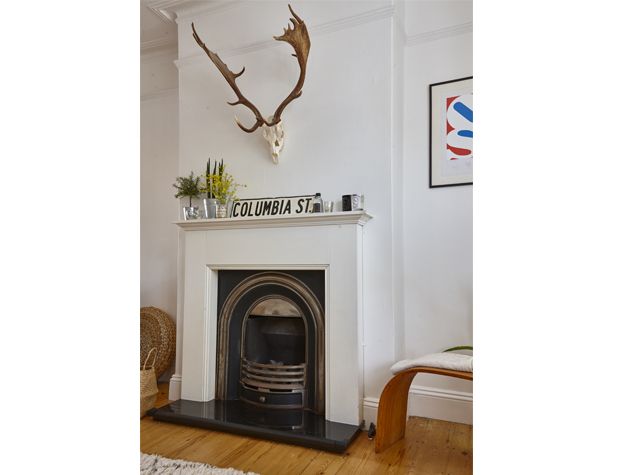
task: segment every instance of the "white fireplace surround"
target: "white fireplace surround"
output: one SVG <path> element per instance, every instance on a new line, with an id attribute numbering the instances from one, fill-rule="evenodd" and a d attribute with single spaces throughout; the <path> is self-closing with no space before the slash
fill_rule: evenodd
<path id="1" fill-rule="evenodd" d="M 323 270 L 325 275 L 325 416 L 327 420 L 358 425 L 363 418 L 363 226 L 372 218 L 369 214 L 359 211 L 295 216 L 182 221 L 175 222 L 179 227 L 178 303 L 177 320 L 177 345 L 175 373 L 170 380 L 169 400 L 184 399 L 198 401 L 208 401 L 215 398 L 216 378 L 217 302 L 218 271 L 226 269 L 277 270 Z"/>

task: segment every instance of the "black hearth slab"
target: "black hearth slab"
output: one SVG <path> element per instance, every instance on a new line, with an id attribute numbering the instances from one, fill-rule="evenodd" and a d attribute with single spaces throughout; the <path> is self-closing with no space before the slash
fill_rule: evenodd
<path id="1" fill-rule="evenodd" d="M 151 416 L 155 420 L 228 432 L 339 453 L 344 452 L 360 431 L 359 426 L 328 421 L 322 416 L 314 414 L 309 411 L 269 409 L 259 408 L 238 400 L 199 402 L 187 400 L 178 400 L 156 410 Z M 301 427 L 288 428 L 296 425 Z"/>

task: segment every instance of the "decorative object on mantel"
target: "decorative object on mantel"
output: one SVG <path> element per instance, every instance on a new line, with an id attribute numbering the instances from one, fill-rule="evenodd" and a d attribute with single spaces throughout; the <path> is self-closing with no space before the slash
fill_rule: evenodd
<path id="1" fill-rule="evenodd" d="M 459 79 L 437 83 L 430 85 L 430 143 L 429 170 L 430 188 L 465 185 L 472 185 L 473 177 L 473 81 L 472 77 Z"/>
<path id="2" fill-rule="evenodd" d="M 206 53 L 210 59 L 221 73 L 237 96 L 237 101 L 227 103 L 230 105 L 243 105 L 248 108 L 254 113 L 256 121 L 251 127 L 247 128 L 235 117 L 237 125 L 245 132 L 251 133 L 262 126 L 263 136 L 270 146 L 273 163 L 277 165 L 279 156 L 283 148 L 285 135 L 281 119 L 282 112 L 291 101 L 301 96 L 305 78 L 307 61 L 310 48 L 310 40 L 306 25 L 303 20 L 299 17 L 289 4 L 289 9 L 292 15 L 291 21 L 293 28 L 290 23 L 281 36 L 274 36 L 274 40 L 287 42 L 293 47 L 300 69 L 300 75 L 294 88 L 278 107 L 273 116 L 264 119 L 260 111 L 241 92 L 235 80 L 244 73 L 245 67 L 238 73 L 232 72 L 216 53 L 209 50 L 198 35 L 192 22 L 193 37 L 198 44 Z"/>
<path id="3" fill-rule="evenodd" d="M 319 213 L 323 212 L 323 201 L 320 193 L 316 193 L 314 198 L 313 199 L 313 203 L 311 212 L 314 213 Z"/>
<path id="4" fill-rule="evenodd" d="M 154 368 L 157 354 L 157 348 L 153 347 L 149 352 L 140 371 L 140 417 L 142 418 L 148 411 L 154 407 L 158 392 L 157 381 Z M 152 355 L 153 357 L 153 362 L 147 369 L 147 365 Z"/>
<path id="5" fill-rule="evenodd" d="M 238 200 L 236 193 L 238 187 L 246 187 L 246 185 L 242 185 L 235 182 L 233 176 L 225 171 L 225 167 L 222 160 L 218 167 L 218 171 L 206 176 L 206 184 L 200 191 L 204 193 L 211 193 L 213 197 L 217 201 L 216 218 L 224 218 L 228 217 L 228 208 L 230 204 Z M 216 170 L 216 161 L 215 168 Z"/>
<path id="6" fill-rule="evenodd" d="M 217 165 L 219 174 L 222 175 L 223 169 L 223 158 L 218 165 L 216 159 L 214 162 L 214 167 L 212 173 L 210 171 L 210 165 L 211 159 L 209 158 L 206 165 L 206 173 L 205 177 L 206 183 L 205 188 L 207 196 L 203 201 L 204 205 L 204 217 L 207 219 L 211 219 L 216 218 L 218 201 L 213 195 L 211 183 L 212 183 L 212 175 L 217 175 Z"/>
<path id="7" fill-rule="evenodd" d="M 157 379 L 169 368 L 172 363 L 175 356 L 176 332 L 176 328 L 175 324 L 169 315 L 165 312 L 155 307 L 142 307 L 140 310 L 140 361 L 141 365 L 146 359 L 151 348 L 157 348 L 157 356 L 154 367 Z"/>
<path id="8" fill-rule="evenodd" d="M 348 195 L 342 195 L 342 211 L 355 211 L 364 209 L 364 195 L 352 194 Z"/>
<path id="9" fill-rule="evenodd" d="M 192 207 L 192 198 L 198 198 L 201 193 L 199 185 L 200 181 L 200 177 L 195 177 L 192 171 L 188 177 L 176 177 L 176 183 L 172 186 L 178 190 L 174 198 L 180 198 L 185 197 L 189 198 L 189 206 L 183 208 L 184 214 L 184 219 L 186 220 L 199 218 L 199 208 L 196 206 Z"/>
<path id="10" fill-rule="evenodd" d="M 231 217 L 249 217 L 274 216 L 298 214 L 298 215 L 311 213 L 315 195 L 301 195 L 297 196 L 262 198 L 243 199 L 234 204 L 232 208 Z"/>

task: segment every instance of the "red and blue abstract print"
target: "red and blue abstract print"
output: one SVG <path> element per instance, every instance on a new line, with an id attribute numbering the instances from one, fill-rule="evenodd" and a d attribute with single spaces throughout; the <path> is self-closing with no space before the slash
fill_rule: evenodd
<path id="1" fill-rule="evenodd" d="M 466 159 L 472 159 L 473 123 L 473 107 L 472 94 L 464 94 L 446 98 L 446 144 L 447 152 L 446 159 L 452 161 Z"/>

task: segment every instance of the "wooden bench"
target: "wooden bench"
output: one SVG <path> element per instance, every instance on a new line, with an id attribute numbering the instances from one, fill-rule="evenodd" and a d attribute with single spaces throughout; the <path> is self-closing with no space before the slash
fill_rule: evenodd
<path id="1" fill-rule="evenodd" d="M 375 448 L 376 453 L 380 453 L 405 436 L 408 397 L 410 386 L 416 374 L 421 373 L 429 373 L 469 380 L 473 380 L 473 373 L 439 368 L 418 366 L 407 369 L 395 375 L 387 384 L 383 390 L 379 400 L 376 429 Z"/>

